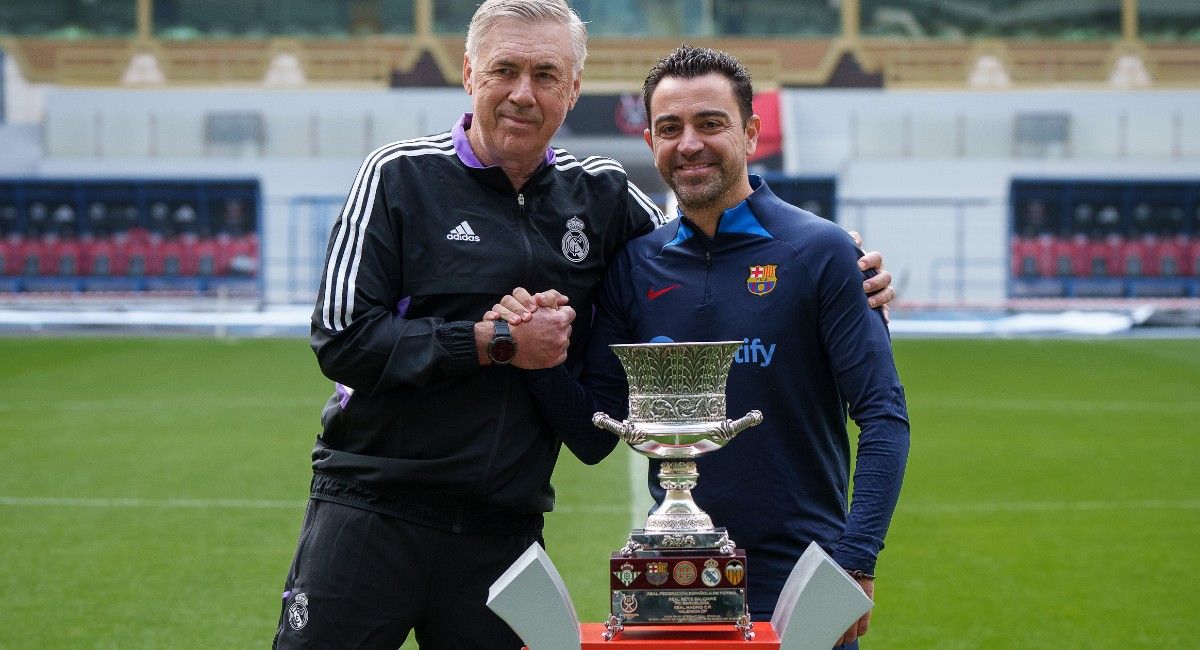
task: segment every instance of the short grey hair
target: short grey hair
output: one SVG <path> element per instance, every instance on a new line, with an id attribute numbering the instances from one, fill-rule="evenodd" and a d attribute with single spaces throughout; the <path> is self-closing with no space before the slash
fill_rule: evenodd
<path id="1" fill-rule="evenodd" d="M 565 0 L 487 0 L 478 7 L 469 24 L 466 40 L 466 52 L 471 61 L 477 61 L 479 57 L 480 40 L 484 34 L 499 23 L 508 20 L 514 20 L 526 24 L 545 22 L 557 23 L 569 28 L 572 47 L 573 72 L 576 77 L 582 73 L 587 55 L 587 33 L 586 26 L 575 11 L 570 8 Z"/>

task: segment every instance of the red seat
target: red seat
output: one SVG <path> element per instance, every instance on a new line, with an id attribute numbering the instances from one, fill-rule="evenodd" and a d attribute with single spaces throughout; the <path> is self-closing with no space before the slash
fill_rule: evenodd
<path id="1" fill-rule="evenodd" d="M 184 254 L 183 275 L 191 277 L 210 277 L 216 274 L 217 264 L 217 242 L 211 238 L 184 237 L 183 241 L 184 247 Z"/>
<path id="2" fill-rule="evenodd" d="M 1056 256 L 1058 251 L 1055 238 L 1049 235 L 1042 235 L 1034 237 L 1015 237 L 1013 244 L 1012 271 L 1014 277 L 1028 278 L 1033 277 L 1053 277 L 1058 274 L 1056 267 Z"/>
<path id="3" fill-rule="evenodd" d="M 21 264 L 17 252 L 19 237 L 5 237 L 0 240 L 0 275 L 15 277 L 21 275 Z"/>
<path id="4" fill-rule="evenodd" d="M 151 275 L 173 277 L 180 277 L 183 273 L 185 248 L 182 242 L 175 236 L 164 240 L 155 248 L 152 256 Z"/>
<path id="5" fill-rule="evenodd" d="M 1061 277 L 1079 277 L 1089 275 L 1088 264 L 1088 241 L 1084 235 L 1077 235 L 1072 238 L 1056 238 L 1051 245 L 1054 264 L 1054 275 Z"/>
<path id="6" fill-rule="evenodd" d="M 55 272 L 55 263 L 49 252 L 47 245 L 41 238 L 23 240 L 17 244 L 15 253 L 18 260 L 19 273 L 26 276 L 51 275 Z"/>
<path id="7" fill-rule="evenodd" d="M 118 265 L 114 264 L 114 274 L 138 277 L 148 275 L 152 267 L 153 249 L 145 238 L 125 236 L 118 241 L 116 256 L 114 260 L 118 262 L 121 271 L 116 271 Z"/>
<path id="8" fill-rule="evenodd" d="M 49 242 L 47 247 L 49 259 L 53 265 L 53 274 L 58 276 L 71 277 L 78 275 L 81 271 L 81 247 L 79 241 L 72 237 Z"/>
<path id="9" fill-rule="evenodd" d="M 1186 269 L 1184 274 L 1193 277 L 1200 277 L 1200 237 L 1192 237 L 1186 247 Z"/>
<path id="10" fill-rule="evenodd" d="M 216 257 L 217 259 L 217 275 L 231 275 L 252 276 L 257 273 L 258 265 L 258 243 L 256 234 L 250 234 L 233 237 L 223 234 L 218 236 Z"/>
<path id="11" fill-rule="evenodd" d="M 123 258 L 119 258 L 117 248 L 111 239 L 104 237 L 81 241 L 81 267 L 83 275 L 106 276 L 122 275 L 126 272 Z"/>
<path id="12" fill-rule="evenodd" d="M 1152 236 L 1146 239 L 1147 276 L 1156 277 L 1178 277 L 1184 274 L 1186 267 L 1186 240 L 1182 237 L 1161 238 Z"/>
<path id="13" fill-rule="evenodd" d="M 1120 237 L 1110 236 L 1106 238 L 1089 240 L 1085 246 L 1084 275 L 1094 277 L 1118 277 L 1123 276 L 1125 271 L 1122 256 L 1122 250 L 1124 243 Z"/>

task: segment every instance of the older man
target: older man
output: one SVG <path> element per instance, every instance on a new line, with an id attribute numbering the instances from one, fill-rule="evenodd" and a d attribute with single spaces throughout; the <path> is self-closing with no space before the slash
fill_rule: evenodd
<path id="1" fill-rule="evenodd" d="M 480 6 L 469 25 L 463 74 L 473 108 L 449 132 L 382 146 L 364 161 L 331 236 L 310 339 L 323 373 L 336 382 L 314 450 L 311 497 L 284 590 L 276 647 L 396 648 L 413 629 L 422 648 L 519 648 L 521 643 L 485 605 L 488 587 L 532 542 L 540 541 L 544 514 L 554 507 L 550 478 L 561 443 L 576 444 L 571 436 L 557 437 L 540 414 L 522 371 L 561 365 L 590 324 L 568 308 L 541 311 L 517 327 L 481 319 L 491 304 L 517 286 L 560 290 L 580 313 L 590 314 L 594 288 L 624 243 L 662 223 L 662 215 L 613 160 L 595 157 L 581 159 L 547 145 L 578 97 L 586 49 L 586 28 L 563 0 L 489 0 Z"/>

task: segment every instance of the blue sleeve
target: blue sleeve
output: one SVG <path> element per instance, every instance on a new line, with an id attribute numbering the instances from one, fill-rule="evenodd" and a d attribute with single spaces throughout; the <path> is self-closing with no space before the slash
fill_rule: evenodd
<path id="1" fill-rule="evenodd" d="M 860 428 L 850 512 L 844 533 L 831 550 L 831 556 L 844 568 L 873 572 L 898 499 L 909 449 L 909 425 L 904 393 L 895 368 L 888 331 L 881 312 L 869 308 L 862 287 L 863 276 L 856 263 L 861 254 L 846 233 L 836 233 L 823 249 L 829 255 L 819 259 L 820 268 L 815 269 L 819 302 L 822 343 L 828 354 L 840 394 L 849 405 L 849 415 Z"/>
<path id="2" fill-rule="evenodd" d="M 625 308 L 623 289 L 627 283 L 620 279 L 628 276 L 622 270 L 626 258 L 623 253 L 610 267 L 596 301 L 596 311 L 579 376 L 567 369 L 567 364 L 550 369 L 527 372 L 528 381 L 542 414 L 568 449 L 586 464 L 596 464 L 613 451 L 619 440 L 616 436 L 593 425 L 592 417 L 595 412 L 601 411 L 620 421 L 627 417 L 627 380 L 619 361 L 609 348 L 610 344 L 632 342 L 623 314 L 629 313 Z"/>

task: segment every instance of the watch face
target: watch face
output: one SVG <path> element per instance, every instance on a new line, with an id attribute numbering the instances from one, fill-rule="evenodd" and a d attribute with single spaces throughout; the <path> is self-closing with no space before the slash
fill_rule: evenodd
<path id="1" fill-rule="evenodd" d="M 515 343 L 511 338 L 505 337 L 500 337 L 492 340 L 489 349 L 489 356 L 493 362 L 502 364 L 510 362 L 515 355 L 516 349 Z"/>

